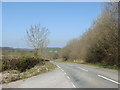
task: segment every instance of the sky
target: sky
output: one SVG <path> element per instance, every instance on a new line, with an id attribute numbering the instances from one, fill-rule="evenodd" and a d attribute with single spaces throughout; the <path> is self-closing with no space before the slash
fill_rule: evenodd
<path id="1" fill-rule="evenodd" d="M 99 2 L 33 2 L 5 2 L 3 3 L 2 4 L 2 45 L 0 46 L 19 48 L 29 48 L 25 40 L 26 35 L 26 31 L 30 26 L 31 25 L 37 24 L 41 24 L 41 26 L 46 27 L 49 29 L 50 33 L 48 37 L 49 41 L 48 47 L 63 47 L 71 40 L 75 38 L 81 37 L 92 24 L 92 21 L 97 18 L 100 14 L 102 10 L 103 6 L 103 4 Z"/>
<path id="2" fill-rule="evenodd" d="M 2 3 L 0 1 L 0 46 L 2 46 Z"/>

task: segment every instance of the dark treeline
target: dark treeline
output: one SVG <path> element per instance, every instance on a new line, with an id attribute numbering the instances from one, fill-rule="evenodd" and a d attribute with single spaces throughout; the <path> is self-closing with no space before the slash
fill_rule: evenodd
<path id="1" fill-rule="evenodd" d="M 94 20 L 92 25 L 82 36 L 82 37 L 72 40 L 62 49 L 61 55 L 64 60 L 81 60 L 86 62 L 95 63 L 100 63 L 108 65 L 120 65 L 120 63 L 118 63 L 118 45 L 120 45 L 118 39 L 118 20 L 118 14 L 119 16 L 118 9 L 118 3 L 114 3 L 116 2 L 112 3 L 106 3 L 104 4 L 104 8 L 100 16 L 98 16 L 96 20 Z"/>

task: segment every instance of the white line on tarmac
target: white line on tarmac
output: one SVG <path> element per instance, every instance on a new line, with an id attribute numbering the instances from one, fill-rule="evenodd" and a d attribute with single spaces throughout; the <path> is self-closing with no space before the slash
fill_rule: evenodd
<path id="1" fill-rule="evenodd" d="M 57 65 L 58 68 L 62 68 L 61 67 Z"/>
<path id="2" fill-rule="evenodd" d="M 72 82 L 70 79 L 70 77 L 68 75 L 67 77 L 71 82 L 71 84 L 72 84 L 75 89 L 76 87 Z"/>
<path id="3" fill-rule="evenodd" d="M 68 75 L 67 77 L 69 79 L 70 79 Z"/>
<path id="4" fill-rule="evenodd" d="M 57 67 L 61 69 L 67 77 L 69 79 L 70 79 L 69 75 L 68 77 L 65 71 L 59 66 L 57 64 Z M 76 88 L 76 87 L 72 82 L 71 80 L 71 82 L 74 88 Z"/>
<path id="5" fill-rule="evenodd" d="M 57 64 L 58 69 L 59 68 L 66 74 L 63 69 L 59 66 Z"/>
<path id="6" fill-rule="evenodd" d="M 89 71 L 83 68 L 77 67 L 80 69 L 85 71 Z"/>
<path id="7" fill-rule="evenodd" d="M 76 88 L 76 87 L 72 82 L 73 87 Z"/>
<path id="8" fill-rule="evenodd" d="M 65 75 L 68 75 L 65 73 L 64 71 Z"/>
<path id="9" fill-rule="evenodd" d="M 107 80 L 117 84 L 120 84 L 119 82 L 113 80 L 101 75 L 97 75 L 100 77 Z"/>
<path id="10" fill-rule="evenodd" d="M 62 68 L 61 70 L 64 72 L 64 70 Z"/>

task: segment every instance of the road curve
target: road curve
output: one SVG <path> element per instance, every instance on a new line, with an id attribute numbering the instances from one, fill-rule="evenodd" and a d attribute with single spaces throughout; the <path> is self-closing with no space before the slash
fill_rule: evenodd
<path id="1" fill-rule="evenodd" d="M 118 86 L 120 83 L 118 81 L 118 71 L 114 70 L 112 70 L 96 67 L 91 66 L 87 65 L 71 63 L 67 63 L 57 62 L 52 61 L 50 62 L 58 66 L 59 67 L 55 70 L 54 71 L 43 74 L 36 76 L 33 77 L 28 79 L 22 80 L 21 80 L 7 84 L 5 84 L 4 83 L 3 88 L 118 88 Z"/>
<path id="2" fill-rule="evenodd" d="M 58 66 L 61 70 L 65 72 L 67 76 L 68 76 L 75 86 L 77 88 L 118 88 L 118 86 L 120 83 L 118 81 L 118 72 L 117 70 L 103 69 L 105 68 L 96 67 L 87 65 L 79 64 L 71 63 L 51 62 L 54 64 Z"/>

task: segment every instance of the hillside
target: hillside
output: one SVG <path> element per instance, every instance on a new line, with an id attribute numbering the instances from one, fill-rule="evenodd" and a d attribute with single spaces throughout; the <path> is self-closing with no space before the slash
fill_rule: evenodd
<path id="1" fill-rule="evenodd" d="M 18 48 L 8 47 L 0 47 L 0 50 L 2 50 L 2 55 L 33 55 L 32 51 L 33 53 L 33 49 L 22 48 Z M 58 52 L 62 49 L 60 48 L 54 47 L 56 48 L 52 47 L 48 47 L 47 50 L 48 48 L 48 52 Z"/>

